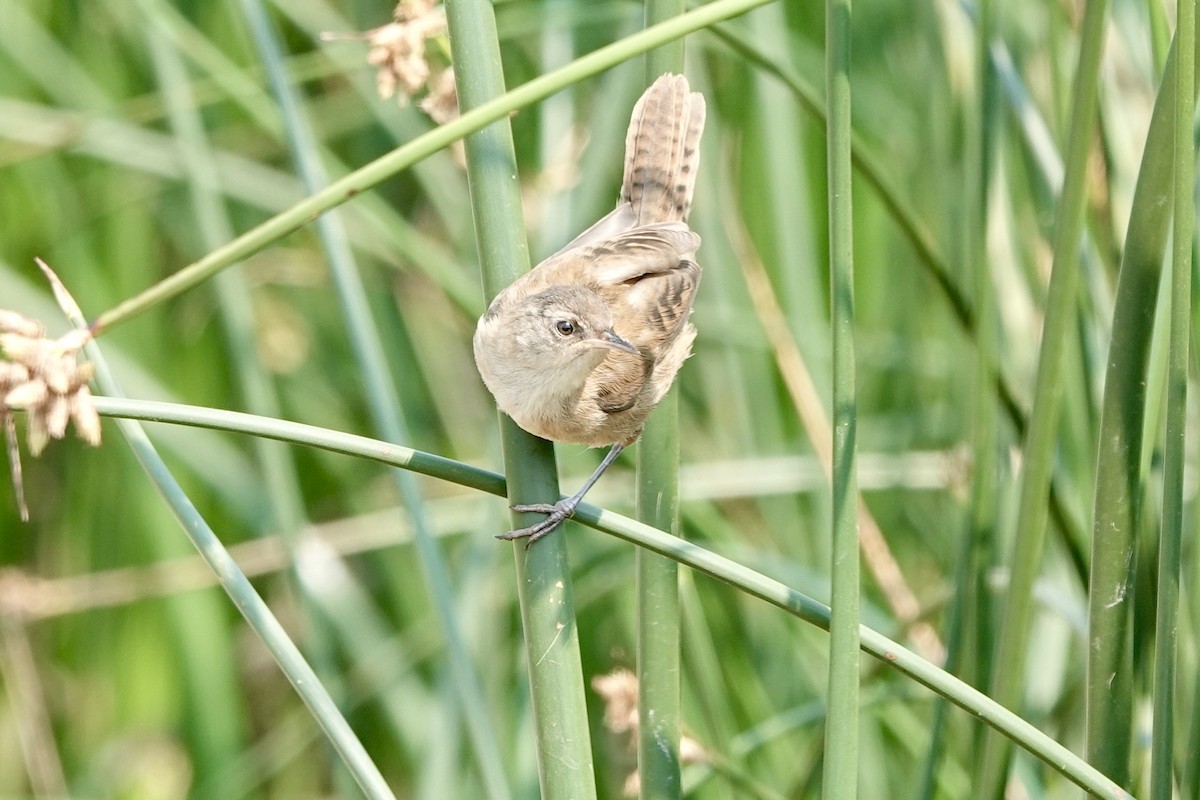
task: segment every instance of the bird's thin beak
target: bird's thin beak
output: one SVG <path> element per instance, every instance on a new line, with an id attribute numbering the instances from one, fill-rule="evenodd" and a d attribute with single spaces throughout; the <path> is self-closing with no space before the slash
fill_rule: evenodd
<path id="1" fill-rule="evenodd" d="M 599 337 L 595 340 L 597 344 L 613 349 L 625 351 L 636 355 L 640 354 L 637 348 L 627 340 L 623 338 L 610 329 L 600 332 Z"/>

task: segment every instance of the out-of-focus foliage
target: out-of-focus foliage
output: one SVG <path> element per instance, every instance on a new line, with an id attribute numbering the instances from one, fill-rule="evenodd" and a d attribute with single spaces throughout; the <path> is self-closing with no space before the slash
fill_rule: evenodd
<path id="1" fill-rule="evenodd" d="M 22 525 L 11 491 L 0 491 L 0 795 L 124 798 L 354 796 L 296 697 L 187 545 L 109 423 L 99 450 L 70 439 L 23 463 L 33 520 Z M 918 641 L 944 640 L 959 585 L 974 587 L 954 668 L 975 682 L 985 673 L 1008 561 L 1019 435 L 1002 415 L 995 538 L 964 561 L 973 474 L 969 447 L 980 393 L 971 336 L 890 207 L 914 220 L 967 298 L 982 266 L 964 242 L 980 233 L 973 197 L 979 101 L 972 18 L 957 4 L 854 3 L 854 121 L 859 152 L 878 166 L 891 195 L 862 179 L 854 187 L 858 346 L 860 485 L 902 579 L 884 589 L 875 575 L 883 555 L 866 556 L 863 622 L 905 640 L 897 599 L 907 590 L 930 626 Z M 821 87 L 822 6 L 782 2 L 687 40 L 688 79 L 708 97 L 709 116 L 692 224 L 704 239 L 696 353 L 680 374 L 684 534 L 822 599 L 827 599 L 829 492 L 800 413 L 799 375 L 806 367 L 828 414 L 829 354 L 824 125 L 761 60 L 810 86 Z M 0 305 L 64 328 L 32 259 L 47 260 L 92 316 L 202 256 L 208 249 L 152 49 L 155 39 L 175 49 L 186 66 L 192 102 L 215 157 L 209 177 L 237 234 L 303 197 L 277 112 L 237 3 L 0 1 Z M 305 562 L 321 592 L 299 592 L 283 535 L 259 452 L 248 439 L 162 426 L 150 430 L 190 495 L 313 660 L 400 797 L 482 797 L 481 781 L 446 670 L 444 642 L 395 488 L 378 465 L 297 449 L 292 489 L 329 553 Z M 1106 52 L 1077 335 L 1069 351 L 1058 453 L 1061 509 L 1040 573 L 1023 714 L 1071 747 L 1082 746 L 1086 544 L 1076 538 L 1091 510 L 1095 441 L 1117 263 L 1159 67 L 1144 5 L 1117 3 Z M 413 437 L 408 445 L 476 464 L 500 465 L 494 408 L 473 367 L 469 338 L 483 299 L 478 280 L 467 185 L 458 152 L 449 149 L 342 207 Z M 239 354 L 272 382 L 282 417 L 369 435 L 373 429 L 319 241 L 308 227 L 236 267 L 253 316 L 249 348 L 229 335 L 230 298 L 207 284 L 119 326 L 100 339 L 129 395 L 246 410 Z M 683 574 L 683 715 L 691 735 L 721 763 L 684 772 L 693 797 L 818 797 L 827 636 L 712 581 Z M 1023 404 L 1030 402 L 1078 24 L 1072 7 L 1019 0 L 997 11 L 999 109 L 988 118 L 995 156 L 986 233 L 1001 368 Z M 536 797 L 537 781 L 510 550 L 490 537 L 507 527 L 502 502 L 422 479 L 469 648 L 477 663 L 516 797 Z M 614 203 L 629 108 L 644 86 L 640 62 L 620 66 L 512 118 L 533 258 L 550 254 Z M 330 175 L 344 174 L 434 126 L 416 105 L 380 99 L 363 39 L 319 35 L 369 30 L 389 22 L 389 7 L 296 0 L 273 7 Z M 641 28 L 641 7 L 620 1 L 510 0 L 496 4 L 509 87 Z M 917 797 L 936 715 L 931 695 L 868 662 L 863 684 L 862 797 Z M 586 677 L 631 664 L 635 653 L 631 548 L 575 525 L 568 528 Z M 972 797 L 976 724 L 953 710 L 946 716 L 931 797 Z M 602 700 L 590 694 L 600 795 L 618 797 L 633 759 L 626 739 L 602 729 Z M 1022 754 L 1014 775 L 1037 797 L 1075 797 L 1066 780 Z M 629 459 L 603 479 L 590 500 L 628 514 L 633 506 Z M 564 486 L 590 471 L 599 454 L 561 447 Z M 1196 643 L 1192 621 L 1181 630 L 1181 675 L 1194 674 Z M 1185 563 L 1196 562 L 1195 537 L 1186 537 Z"/>

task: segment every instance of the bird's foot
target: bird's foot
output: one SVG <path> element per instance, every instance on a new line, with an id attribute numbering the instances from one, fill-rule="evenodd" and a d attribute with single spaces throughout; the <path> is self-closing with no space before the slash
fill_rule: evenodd
<path id="1" fill-rule="evenodd" d="M 497 535 L 496 538 L 506 540 L 527 539 L 526 546 L 530 546 L 535 542 L 551 533 L 574 514 L 579 501 L 573 498 L 566 498 L 554 503 L 516 504 L 510 507 L 514 510 L 520 512 L 539 513 L 548 514 L 546 518 L 530 526 Z"/>

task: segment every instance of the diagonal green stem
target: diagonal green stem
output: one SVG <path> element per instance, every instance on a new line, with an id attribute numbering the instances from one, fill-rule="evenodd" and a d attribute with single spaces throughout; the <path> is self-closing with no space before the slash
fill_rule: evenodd
<path id="1" fill-rule="evenodd" d="M 485 127 L 568 86 L 682 36 L 746 12 L 774 0 L 716 0 L 706 6 L 624 38 L 514 89 L 467 110 L 457 119 L 427 133 L 334 182 L 312 196 L 245 233 L 160 282 L 97 316 L 90 326 L 97 335 L 201 283 L 213 275 L 305 225 L 327 211 L 347 201 L 467 135 Z"/>
<path id="2" fill-rule="evenodd" d="M 190 541 L 211 569 L 236 607 L 266 647 L 298 694 L 365 795 L 372 800 L 394 800 L 394 796 L 378 769 L 318 677 L 282 626 L 176 480 L 135 417 L 131 416 L 117 423 L 136 458 L 160 493 Z M 122 392 L 98 344 L 91 342 L 86 351 L 89 360 L 95 367 L 97 384 L 119 404 Z M 86 324 L 73 300 L 61 297 L 67 315 L 77 327 Z"/>
<path id="3" fill-rule="evenodd" d="M 308 425 L 215 409 L 160 402 L 97 397 L 95 406 L 104 415 L 181 424 L 267 437 L 397 466 L 499 496 L 506 496 L 505 477 L 492 472 L 407 447 Z M 1132 800 L 1130 795 L 1088 763 L 1031 724 L 967 684 L 864 625 L 859 631 L 863 650 L 948 699 L 1013 740 L 1084 789 L 1106 800 Z M 666 556 L 768 602 L 809 623 L 829 629 L 830 608 L 779 582 L 698 545 L 633 520 L 582 502 L 574 517 L 576 521 Z"/>

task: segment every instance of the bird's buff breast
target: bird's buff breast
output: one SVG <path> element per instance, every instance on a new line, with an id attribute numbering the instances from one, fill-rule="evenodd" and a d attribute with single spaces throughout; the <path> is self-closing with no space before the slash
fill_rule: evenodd
<path id="1" fill-rule="evenodd" d="M 584 398 L 587 378 L 603 359 L 593 363 L 581 358 L 564 368 L 537 368 L 521 364 L 519 359 L 486 357 L 487 343 L 476 340 L 475 345 L 476 362 L 485 385 L 494 397 L 499 408 L 524 430 L 542 438 L 565 443 L 595 446 L 605 446 L 634 437 L 641 426 L 624 415 L 608 415 L 594 403 L 587 403 Z"/>

